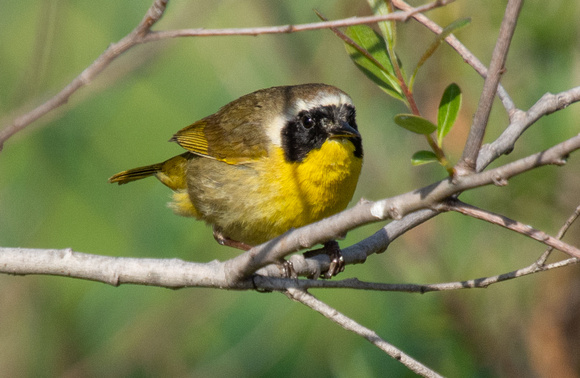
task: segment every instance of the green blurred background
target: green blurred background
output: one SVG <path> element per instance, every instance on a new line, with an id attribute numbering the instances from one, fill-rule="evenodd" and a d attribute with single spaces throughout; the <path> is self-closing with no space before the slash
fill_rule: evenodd
<path id="1" fill-rule="evenodd" d="M 166 205 L 171 193 L 153 179 L 121 187 L 107 183 L 107 178 L 120 170 L 163 160 L 180 152 L 179 146 L 166 142 L 175 131 L 217 110 L 221 105 L 261 87 L 322 81 L 343 88 L 355 101 L 365 148 L 365 165 L 353 203 L 362 197 L 375 200 L 412 190 L 444 177 L 444 170 L 435 166 L 411 167 L 410 155 L 426 147 L 423 139 L 392 125 L 392 116 L 407 110 L 370 83 L 347 58 L 342 43 L 328 30 L 274 36 L 183 38 L 137 46 L 119 58 L 90 85 L 76 93 L 66 105 L 44 117 L 8 141 L 0 157 L 0 245 L 39 248 L 70 248 L 83 252 L 115 256 L 171 258 L 199 261 L 226 260 L 238 252 L 216 244 L 207 225 L 173 215 Z M 0 280 L 0 375 L 14 377 L 43 376 L 132 376 L 290 376 L 413 376 L 409 371 L 365 341 L 282 295 L 200 289 L 171 290 L 127 285 L 116 288 L 98 283 L 58 277 L 1 275 Z M 469 290 L 421 295 L 340 290 L 312 292 L 440 373 L 450 376 L 574 376 L 580 369 L 580 276 L 576 266 L 498 284 L 484 290 Z M 42 1 L 0 2 L 0 119 L 7 121 L 53 95 L 98 57 L 109 44 L 123 38 L 141 19 L 152 1 Z M 381 255 L 371 257 L 366 265 L 349 266 L 340 277 L 395 283 L 427 283 L 463 280 L 498 274 L 528 265 L 545 249 L 541 245 L 499 228 L 455 214 L 444 214 L 408 233 Z M 519 108 L 526 109 L 545 93 L 565 90 L 580 83 L 580 5 L 577 1 L 526 1 L 512 45 L 503 82 Z M 461 199 L 554 233 L 580 202 L 579 158 L 574 154 L 565 168 L 546 167 L 513 179 L 507 187 L 488 187 L 465 193 Z M 202 1 L 173 1 L 155 29 L 243 27 L 315 22 L 314 7 L 331 19 L 370 14 L 366 1 Z M 457 127 L 448 135 L 445 146 L 453 162 L 459 158 L 483 81 L 446 45 L 422 68 L 414 89 L 423 115 L 433 120 L 442 90 L 453 81 L 464 91 L 464 104 Z M 472 17 L 472 24 L 456 34 L 485 63 L 489 62 L 506 1 L 459 1 L 429 15 L 443 26 L 460 17 Z M 500 159 L 500 164 L 542 150 L 578 133 L 579 105 L 540 120 L 518 143 L 513 154 Z M 411 21 L 399 27 L 398 52 L 409 71 L 434 37 Z M 505 128 L 507 117 L 500 103 L 496 101 L 486 141 L 494 140 Z M 377 223 L 351 232 L 342 245 L 352 244 L 383 226 Z M 566 240 L 580 245 L 577 224 Z"/>

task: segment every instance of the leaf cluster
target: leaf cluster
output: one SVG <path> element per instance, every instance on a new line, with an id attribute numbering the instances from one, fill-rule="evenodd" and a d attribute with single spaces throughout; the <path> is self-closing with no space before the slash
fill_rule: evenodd
<path id="1" fill-rule="evenodd" d="M 421 57 L 410 77 L 406 74 L 401 61 L 395 52 L 396 40 L 396 23 L 392 21 L 385 21 L 378 24 L 381 33 L 366 25 L 359 25 L 348 27 L 344 33 L 336 29 L 332 30 L 345 42 L 346 51 L 353 62 L 363 73 L 381 89 L 390 96 L 401 101 L 411 112 L 396 115 L 394 120 L 397 125 L 411 132 L 424 135 L 431 149 L 419 151 L 413 154 L 411 160 L 413 165 L 419 165 L 428 163 L 437 162 L 447 170 L 449 174 L 453 176 L 453 168 L 449 163 L 443 150 L 443 140 L 455 123 L 461 107 L 462 99 L 461 89 L 454 83 L 449 84 L 442 94 L 438 109 L 436 124 L 421 115 L 413 96 L 414 83 L 420 69 L 424 64 L 435 52 L 447 36 L 470 23 L 470 19 L 458 19 L 447 26 L 432 42 Z M 385 15 L 393 12 L 392 4 L 387 0 L 368 0 L 374 15 Z"/>

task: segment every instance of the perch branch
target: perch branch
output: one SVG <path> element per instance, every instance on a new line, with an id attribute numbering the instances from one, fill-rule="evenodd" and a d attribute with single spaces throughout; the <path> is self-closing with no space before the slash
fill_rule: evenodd
<path id="1" fill-rule="evenodd" d="M 165 260 L 116 258 L 75 253 L 69 250 L 28 250 L 13 248 L 0 248 L 0 272 L 12 274 L 49 274 L 75 277 L 104 282 L 115 285 L 122 283 L 152 284 L 170 287 L 195 286 L 208 286 L 235 289 L 251 288 L 248 279 L 253 273 L 269 264 L 276 264 L 288 254 L 340 236 L 352 229 L 365 224 L 390 219 L 395 219 L 422 209 L 430 209 L 449 196 L 469 189 L 491 184 L 505 185 L 509 178 L 537 167 L 549 164 L 563 164 L 566 156 L 580 148 L 580 134 L 570 139 L 541 152 L 488 171 L 438 182 L 421 189 L 394 197 L 375 202 L 365 202 L 334 216 L 296 230 L 291 230 L 283 235 L 222 263 L 217 261 L 206 264 L 185 263 L 179 260 Z M 356 257 L 348 261 L 358 262 L 364 261 L 367 253 L 355 248 Z M 185 276 L 181 277 L 172 273 L 172 268 L 185 266 Z M 368 243 L 371 249 L 378 250 L 376 243 Z M 424 212 L 422 216 L 431 217 L 433 212 Z"/>
<path id="2" fill-rule="evenodd" d="M 351 229 L 370 223 L 390 219 L 399 219 L 405 215 L 421 209 L 432 208 L 447 197 L 461 192 L 465 190 L 491 184 L 500 185 L 506 185 L 509 179 L 514 176 L 537 167 L 550 164 L 563 165 L 567 156 L 572 152 L 580 148 L 580 134 L 546 150 L 515 161 L 500 167 L 471 175 L 445 179 L 418 190 L 375 202 L 361 203 L 341 213 L 296 230 L 291 230 L 277 238 L 253 248 L 247 252 L 228 261 L 231 267 L 229 276 L 235 280 L 246 277 L 264 266 L 275 263 L 289 254 L 329 240 L 339 238 Z"/>
<path id="3" fill-rule="evenodd" d="M 490 285 L 536 273 L 542 272 L 577 264 L 580 260 L 576 258 L 569 258 L 564 260 L 540 266 L 536 262 L 526 267 L 520 269 L 497 275 L 462 281 L 427 284 L 399 284 L 368 282 L 358 280 L 357 278 L 352 278 L 341 280 L 311 280 L 307 279 L 293 280 L 271 277 L 258 276 L 254 278 L 254 284 L 262 290 L 269 291 L 281 291 L 290 287 L 301 290 L 314 289 L 348 289 L 372 291 L 400 292 L 422 294 L 433 292 L 480 288 L 486 288 Z"/>

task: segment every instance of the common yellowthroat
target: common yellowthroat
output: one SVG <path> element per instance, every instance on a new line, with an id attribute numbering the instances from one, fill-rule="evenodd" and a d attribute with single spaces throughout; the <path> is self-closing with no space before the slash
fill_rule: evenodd
<path id="1" fill-rule="evenodd" d="M 221 244 L 248 250 L 251 246 L 263 243 L 293 228 L 300 227 L 342 211 L 352 198 L 361 169 L 363 156 L 362 142 L 355 119 L 355 108 L 350 97 L 338 88 L 323 84 L 305 84 L 293 86 L 282 86 L 259 90 L 241 97 L 224 106 L 216 112 L 178 131 L 170 140 L 177 143 L 187 151 L 164 162 L 123 171 L 109 178 L 110 183 L 123 184 L 150 176 L 155 176 L 174 192 L 170 207 L 179 215 L 196 217 L 213 226 L 214 237 Z"/>

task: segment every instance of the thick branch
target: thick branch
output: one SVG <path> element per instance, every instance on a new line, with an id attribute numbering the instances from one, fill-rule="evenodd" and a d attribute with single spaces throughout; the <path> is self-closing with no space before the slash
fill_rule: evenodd
<path id="1" fill-rule="evenodd" d="M 251 288 L 251 282 L 246 279 L 259 269 L 268 265 L 277 263 L 288 254 L 340 236 L 352 229 L 365 224 L 403 216 L 422 209 L 429 209 L 451 195 L 473 188 L 491 184 L 505 185 L 509 178 L 539 166 L 550 164 L 564 164 L 564 158 L 573 151 L 580 149 L 580 134 L 545 151 L 485 172 L 460 177 L 455 180 L 447 179 L 431 185 L 422 189 L 379 201 L 361 203 L 354 207 L 341 213 L 313 224 L 294 230 L 223 263 L 217 262 L 203 264 L 186 263 L 178 260 L 166 260 L 115 258 L 113 262 L 106 257 L 74 253 L 70 250 L 60 251 L 49 250 L 45 251 L 12 249 L 8 248 L 0 249 L 0 271 L 4 273 L 21 274 L 49 274 L 69 276 L 105 282 L 115 285 L 121 283 L 157 284 L 170 287 L 193 286 L 208 286 L 234 289 Z M 380 251 L 375 243 L 369 243 L 367 251 L 358 247 L 353 248 L 356 257 L 353 262 L 364 261 L 368 250 Z M 187 264 L 186 276 L 182 278 L 171 273 L 174 266 Z M 416 219 L 418 223 L 435 214 L 429 210 Z M 145 278 L 132 270 L 137 268 L 141 273 L 146 272 Z M 387 235 L 382 241 L 389 241 Z"/>
<path id="2" fill-rule="evenodd" d="M 471 288 L 484 288 L 492 284 L 539 272 L 550 270 L 579 263 L 578 259 L 572 258 L 541 266 L 536 262 L 530 266 L 500 275 L 464 281 L 432 284 L 397 284 L 364 282 L 354 278 L 342 280 L 328 280 L 292 279 L 259 275 L 232 284 L 225 278 L 224 263 L 217 261 L 206 263 L 198 263 L 188 262 L 177 259 L 157 259 L 129 258 L 92 255 L 69 250 L 49 250 L 0 247 L 0 272 L 7 274 L 22 275 L 34 274 L 73 277 L 118 286 L 124 284 L 134 284 L 177 289 L 187 287 L 203 287 L 236 290 L 284 291 L 290 288 L 305 290 L 315 288 L 328 288 L 420 293 Z M 261 270 L 258 274 L 266 272 Z"/>
<path id="3" fill-rule="evenodd" d="M 205 287 L 228 287 L 225 277 L 223 263 L 216 261 L 205 263 L 197 263 L 187 262 L 177 259 L 156 259 L 103 256 L 75 252 L 70 249 L 58 250 L 45 250 L 18 248 L 0 248 L 0 272 L 19 275 L 36 274 L 66 276 L 101 282 L 115 286 L 122 284 L 134 284 L 158 286 L 170 288 L 177 288 L 186 286 Z M 245 289 L 252 288 L 250 283 Z"/>
<path id="4" fill-rule="evenodd" d="M 491 184 L 500 185 L 506 185 L 509 178 L 537 167 L 550 164 L 561 165 L 565 163 L 565 158 L 572 152 L 580 148 L 580 134 L 549 149 L 494 169 L 483 172 L 455 178 L 449 178 L 412 192 L 375 202 L 362 203 L 341 213 L 297 230 L 291 230 L 277 238 L 254 248 L 247 252 L 230 260 L 231 268 L 228 268 L 229 276 L 235 280 L 246 277 L 262 267 L 278 262 L 287 255 L 301 249 L 309 248 L 316 244 L 329 240 L 339 238 L 351 229 L 370 223 L 390 219 L 399 219 L 405 215 L 421 209 L 432 208 L 446 198 L 469 189 Z"/>

